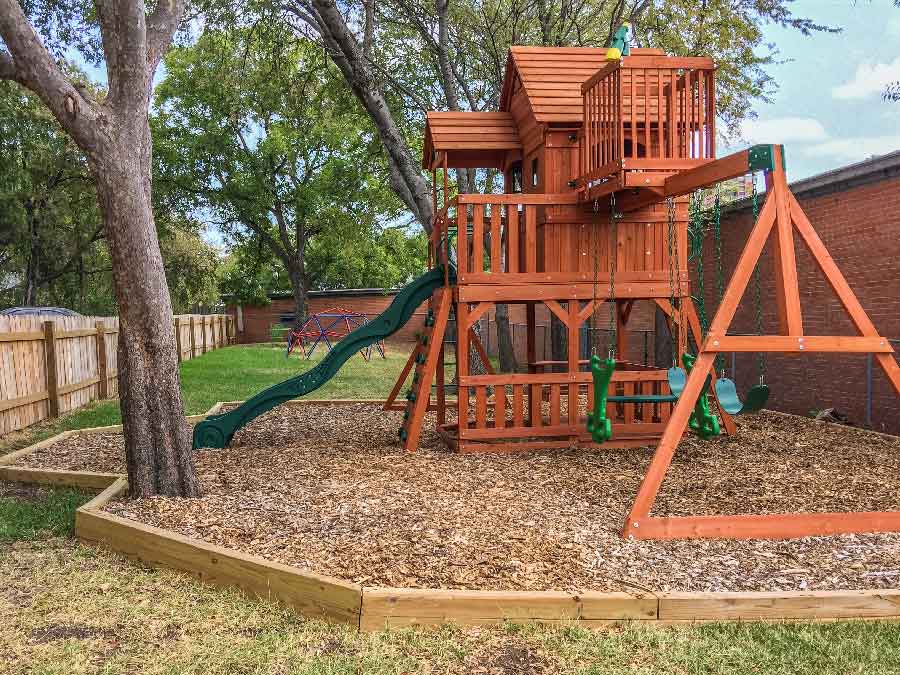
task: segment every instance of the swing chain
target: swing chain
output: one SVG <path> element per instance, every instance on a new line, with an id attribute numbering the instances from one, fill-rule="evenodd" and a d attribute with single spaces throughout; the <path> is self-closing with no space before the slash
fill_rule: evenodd
<path id="1" fill-rule="evenodd" d="M 618 320 L 616 315 L 617 307 L 615 292 L 615 275 L 617 264 L 618 243 L 617 224 L 618 216 L 615 205 L 615 194 L 610 195 L 610 254 L 609 301 L 609 318 L 613 338 L 610 342 L 610 332 L 606 331 L 607 339 L 606 350 L 609 358 L 614 359 L 616 355 L 617 329 Z"/>
<path id="2" fill-rule="evenodd" d="M 760 264 L 758 259 L 753 272 L 753 275 L 756 328 L 757 335 L 762 335 L 763 329 L 762 300 L 760 269 Z M 754 224 L 757 222 L 759 211 L 758 194 L 756 184 L 756 177 L 753 173 L 751 183 L 752 183 L 751 192 L 753 219 Z M 759 377 L 759 385 L 764 384 L 766 371 L 766 360 L 764 351 L 757 354 L 757 362 Z"/>
<path id="3" fill-rule="evenodd" d="M 690 218 L 690 228 L 694 231 L 697 242 L 695 254 L 695 262 L 697 277 L 697 293 L 694 297 L 699 320 L 703 336 L 707 333 L 709 326 L 705 305 L 705 278 L 703 255 L 704 223 L 704 217 L 702 206 L 704 193 L 701 189 L 692 193 L 689 204 Z"/>
<path id="4" fill-rule="evenodd" d="M 596 221 L 592 219 L 591 224 L 591 245 L 593 257 L 592 296 L 591 329 L 589 332 L 590 337 L 591 355 L 596 355 L 596 340 L 594 332 L 596 328 L 596 322 L 594 318 L 597 303 L 598 293 L 599 257 L 600 253 L 599 249 L 600 239 L 598 233 L 598 225 Z M 593 200 L 593 211 L 595 215 L 599 212 L 599 199 Z"/>
<path id="5" fill-rule="evenodd" d="M 716 310 L 717 312 L 724 296 L 724 284 L 723 251 L 721 232 L 721 183 L 716 183 L 713 210 L 713 217 L 715 252 L 716 264 L 716 287 L 717 299 Z M 724 378 L 725 374 L 725 358 L 724 354 L 718 353 L 715 359 L 715 368 Z"/>
<path id="6" fill-rule="evenodd" d="M 670 303 L 673 313 L 670 334 L 672 345 L 672 356 L 673 368 L 678 366 L 678 344 L 676 333 L 674 313 L 676 309 L 676 267 L 678 263 L 677 256 L 676 221 L 675 201 L 673 197 L 667 197 L 667 230 L 668 262 L 670 297 Z"/>

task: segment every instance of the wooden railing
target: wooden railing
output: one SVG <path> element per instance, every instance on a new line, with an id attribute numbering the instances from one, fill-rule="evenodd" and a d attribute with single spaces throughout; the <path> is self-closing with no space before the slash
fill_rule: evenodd
<path id="1" fill-rule="evenodd" d="M 577 193 L 562 194 L 463 194 L 456 197 L 435 218 L 431 237 L 432 259 L 442 263 L 446 258 L 448 237 L 455 254 L 459 283 L 477 283 L 497 280 L 497 275 L 532 274 L 538 270 L 537 245 L 537 232 L 542 209 L 550 206 L 577 205 Z"/>
<path id="2" fill-rule="evenodd" d="M 581 157 L 581 183 L 601 180 L 622 170 L 635 170 L 669 172 L 691 168 L 715 158 L 715 68 L 711 59 L 704 57 L 629 56 L 605 66 L 582 85 L 583 105 L 583 137 Z M 634 181 L 634 186 L 653 183 Z"/>
<path id="3" fill-rule="evenodd" d="M 593 407 L 594 395 L 591 373 L 587 372 L 573 373 L 540 373 L 461 376 L 459 380 L 459 410 L 468 412 L 466 422 L 459 426 L 460 441 L 497 441 L 502 439 L 540 437 L 576 437 L 583 441 L 589 440 L 586 430 L 586 412 Z M 612 403 L 607 404 L 607 416 L 611 419 L 619 439 L 641 442 L 654 435 L 661 433 L 672 412 L 672 403 Z M 662 370 L 615 371 L 608 390 L 609 395 L 656 395 L 669 393 L 666 372 Z M 569 391 L 579 393 L 577 402 L 572 398 L 574 405 L 569 405 Z M 489 397 L 489 388 L 493 388 L 493 396 Z"/>

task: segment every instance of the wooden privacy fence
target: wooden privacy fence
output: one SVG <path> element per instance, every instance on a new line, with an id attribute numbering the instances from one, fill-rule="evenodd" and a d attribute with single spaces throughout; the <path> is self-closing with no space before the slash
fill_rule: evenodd
<path id="1" fill-rule="evenodd" d="M 117 351 L 118 317 L 60 317 L 38 316 L 8 317 L 0 316 L 0 436 L 76 409 L 94 400 L 115 397 L 117 393 Z M 187 360 L 211 350 L 232 343 L 234 339 L 233 317 L 226 315 L 182 315 L 173 317 L 179 361 Z"/>

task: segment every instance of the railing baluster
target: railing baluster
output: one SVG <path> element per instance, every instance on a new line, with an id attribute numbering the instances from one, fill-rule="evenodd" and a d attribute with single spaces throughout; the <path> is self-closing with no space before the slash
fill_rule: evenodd
<path id="1" fill-rule="evenodd" d="M 457 258 L 458 270 L 460 274 L 464 274 L 468 272 L 468 231 L 467 217 L 468 207 L 464 204 L 457 204 Z"/>
<path id="2" fill-rule="evenodd" d="M 494 391 L 494 428 L 505 428 L 506 424 L 506 394 L 505 385 L 501 384 L 495 386 Z"/>
<path id="3" fill-rule="evenodd" d="M 475 429 L 481 429 L 486 428 L 486 385 L 475 386 Z"/>
<path id="4" fill-rule="evenodd" d="M 530 394 L 529 398 L 530 408 L 529 420 L 531 428 L 540 428 L 542 425 L 542 384 L 532 384 L 530 387 Z"/>
<path id="5" fill-rule="evenodd" d="M 501 266 L 502 260 L 501 250 L 502 236 L 502 226 L 503 222 L 502 215 L 504 206 L 500 203 L 491 205 L 491 252 L 490 269 L 492 273 L 499 273 L 503 270 Z"/>
<path id="6" fill-rule="evenodd" d="M 483 221 L 484 215 L 484 204 L 475 204 L 473 211 L 472 255 L 472 272 L 477 274 L 484 273 L 484 250 L 483 245 L 484 225 Z"/>
<path id="7" fill-rule="evenodd" d="M 525 207 L 526 235 L 525 244 L 526 266 L 526 272 L 533 273 L 537 271 L 537 249 L 536 226 L 536 206 L 528 203 Z"/>
<path id="8" fill-rule="evenodd" d="M 517 428 L 522 428 L 524 425 L 524 404 L 523 385 L 519 384 L 513 384 L 513 426 Z"/>
<path id="9" fill-rule="evenodd" d="M 517 204 L 509 204 L 507 207 L 507 259 L 506 264 L 507 272 L 512 273 L 516 273 L 520 272 L 519 263 L 519 208 Z"/>

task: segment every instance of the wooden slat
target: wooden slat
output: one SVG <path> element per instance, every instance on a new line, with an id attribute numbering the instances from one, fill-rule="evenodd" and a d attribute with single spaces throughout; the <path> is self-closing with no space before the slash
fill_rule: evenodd
<path id="1" fill-rule="evenodd" d="M 766 336 L 729 336 L 708 338 L 703 345 L 703 350 L 711 352 L 810 352 L 865 353 L 893 353 L 894 351 L 887 339 L 878 337 L 834 336 L 795 336 L 770 335 Z"/>
<path id="2" fill-rule="evenodd" d="M 40 331 L 20 331 L 18 332 L 14 332 L 0 333 L 0 342 L 40 341 L 44 340 L 45 336 L 44 332 Z"/>
<path id="3" fill-rule="evenodd" d="M 0 412 L 4 412 L 15 408 L 24 406 L 49 399 L 49 392 L 46 390 L 27 395 L 11 399 L 0 400 Z"/>
<path id="4" fill-rule="evenodd" d="M 575 594 L 551 591 L 466 591 L 430 589 L 402 589 L 380 588 L 364 590 L 362 630 L 379 630 L 387 626 L 416 625 L 436 625 L 449 622 L 459 625 L 512 622 L 518 623 L 541 621 L 579 621 L 584 622 L 634 620 L 651 620 L 657 617 L 657 600 L 650 595 L 640 596 L 623 593 L 603 593 L 587 592 Z"/>

